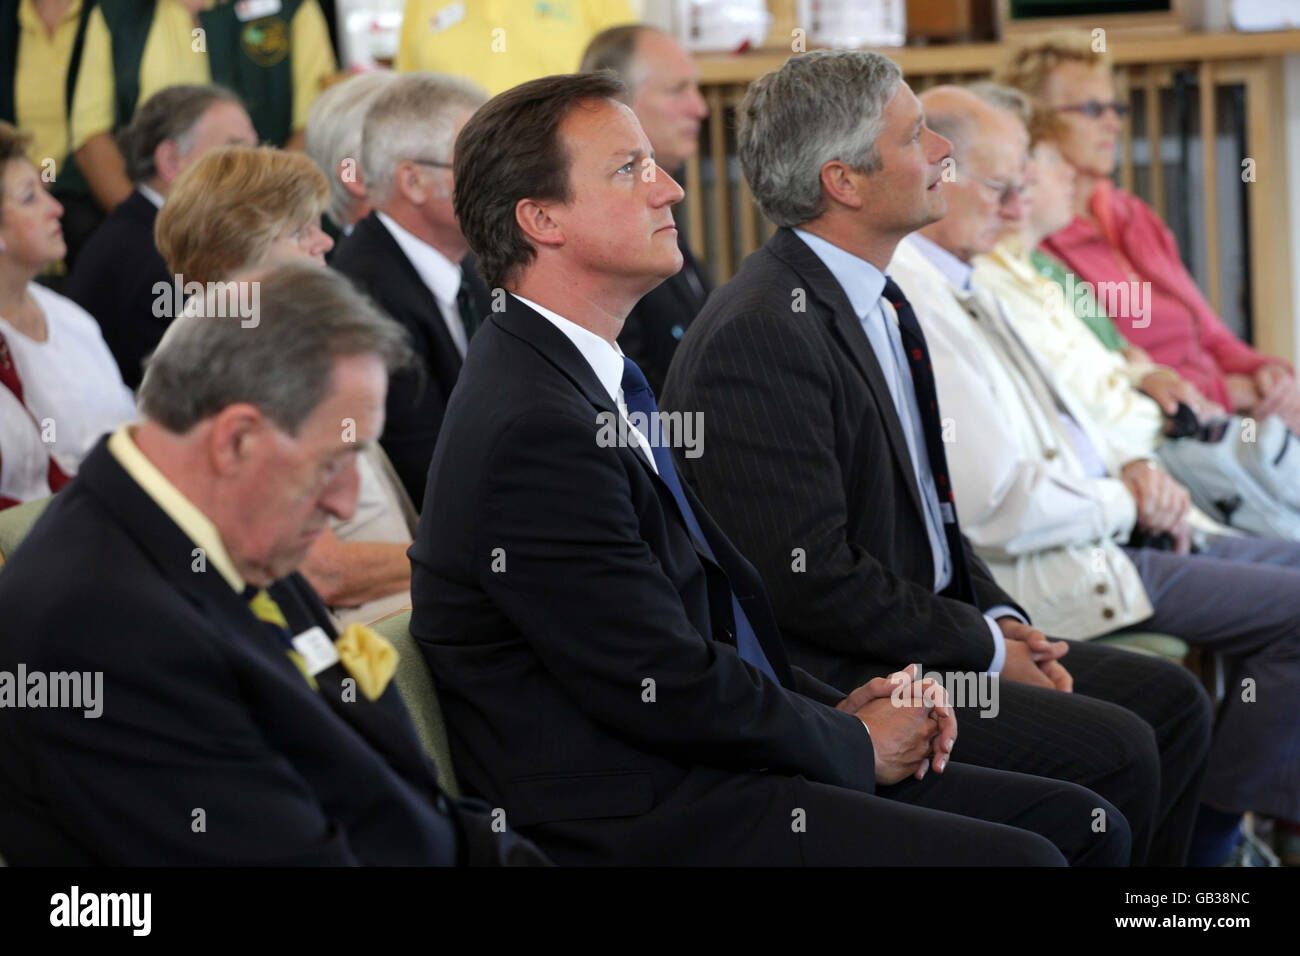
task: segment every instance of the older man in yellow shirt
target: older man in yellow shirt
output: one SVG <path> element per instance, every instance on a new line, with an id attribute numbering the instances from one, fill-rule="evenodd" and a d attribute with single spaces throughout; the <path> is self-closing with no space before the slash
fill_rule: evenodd
<path id="1" fill-rule="evenodd" d="M 130 194 L 131 186 L 111 134 L 128 120 L 136 105 L 164 87 L 182 83 L 199 84 L 218 83 L 232 88 L 244 100 L 262 140 L 299 148 L 311 104 L 336 68 L 326 22 L 317 0 L 241 0 L 232 3 L 201 0 L 141 0 L 101 0 L 88 22 L 82 64 L 72 104 L 70 144 L 97 200 L 108 210 Z"/>
<path id="2" fill-rule="evenodd" d="M 552 74 L 577 72 L 588 41 L 607 27 L 636 21 L 628 0 L 407 0 L 394 68 L 399 71 L 432 71 L 469 77 L 493 95 L 525 81 Z"/>

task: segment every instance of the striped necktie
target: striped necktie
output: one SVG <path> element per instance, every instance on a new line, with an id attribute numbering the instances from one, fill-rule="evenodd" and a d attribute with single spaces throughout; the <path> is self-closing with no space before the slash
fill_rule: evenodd
<path id="1" fill-rule="evenodd" d="M 935 485 L 952 563 L 952 581 L 949 587 L 955 587 L 955 594 L 968 601 L 975 601 L 975 595 L 958 524 L 942 435 L 942 426 L 937 405 L 937 389 L 930 357 L 922 330 L 911 305 L 892 278 L 887 277 L 882 296 L 894 307 L 908 362 Z"/>

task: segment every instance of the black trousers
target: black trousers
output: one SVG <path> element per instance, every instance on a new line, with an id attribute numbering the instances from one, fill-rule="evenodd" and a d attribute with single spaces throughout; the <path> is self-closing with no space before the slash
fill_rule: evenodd
<path id="1" fill-rule="evenodd" d="M 1181 866 L 1185 861 L 1200 794 L 1210 740 L 1212 716 L 1209 698 L 1190 671 L 1167 660 L 1075 640 L 1061 662 L 1074 678 L 1073 694 L 1002 680 L 996 682 L 996 713 L 978 701 L 955 702 L 959 734 L 953 753 L 954 759 L 968 764 L 1071 782 L 1097 793 L 1120 810 L 1132 831 L 1132 865 Z M 863 679 L 898 668 L 869 668 Z"/>
<path id="2" fill-rule="evenodd" d="M 930 771 L 921 782 L 911 778 L 872 794 L 771 773 L 731 773 L 713 768 L 697 768 L 654 809 L 638 817 L 569 820 L 519 828 L 559 865 L 865 866 L 1125 866 L 1131 857 L 1131 837 L 1127 821 L 1110 803 L 1082 787 L 1061 781 L 953 763 L 941 775 Z"/>

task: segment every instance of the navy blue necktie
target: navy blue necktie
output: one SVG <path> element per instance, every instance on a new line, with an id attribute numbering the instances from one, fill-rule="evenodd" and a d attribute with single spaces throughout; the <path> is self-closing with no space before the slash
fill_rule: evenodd
<path id="1" fill-rule="evenodd" d="M 669 448 L 656 443 L 651 450 L 660 477 L 670 490 L 700 550 L 716 563 L 716 558 L 684 494 Z M 625 403 L 630 413 L 639 412 L 646 416 L 647 423 L 653 421 L 658 412 L 655 397 L 641 369 L 629 358 L 625 357 L 622 384 Z M 737 651 L 742 659 L 761 670 L 771 678 L 778 680 L 750 623 L 733 590 L 729 589 L 735 621 Z"/>
<path id="2" fill-rule="evenodd" d="M 932 473 L 934 478 L 952 563 L 952 582 L 957 596 L 969 601 L 975 601 L 974 589 L 961 538 L 942 436 L 942 426 L 937 407 L 937 389 L 930 357 L 921 327 L 909 302 L 892 278 L 887 277 L 882 296 L 894 307 L 908 360 Z"/>

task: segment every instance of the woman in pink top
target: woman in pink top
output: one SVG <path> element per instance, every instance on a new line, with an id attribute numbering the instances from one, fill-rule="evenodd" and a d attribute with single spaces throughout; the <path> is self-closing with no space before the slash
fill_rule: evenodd
<path id="1" fill-rule="evenodd" d="M 1278 413 L 1292 430 L 1300 431 L 1300 396 L 1291 367 L 1280 359 L 1263 355 L 1235 337 L 1213 311 L 1183 264 L 1173 234 L 1150 207 L 1135 196 L 1112 185 L 1117 144 L 1128 104 L 1116 100 L 1108 55 L 1095 51 L 1088 33 L 1059 33 L 1034 40 L 1014 52 L 997 79 L 1028 93 L 1057 114 L 1058 147 L 1077 173 L 1075 217 L 1069 225 L 1043 242 L 1043 248 L 1064 262 L 1081 282 L 1116 284 L 1106 287 L 1127 293 L 1110 301 L 1121 306 L 1112 317 L 1118 330 L 1132 343 L 1146 350 L 1155 361 L 1173 368 L 1209 399 L 1227 409 L 1260 417 Z"/>

